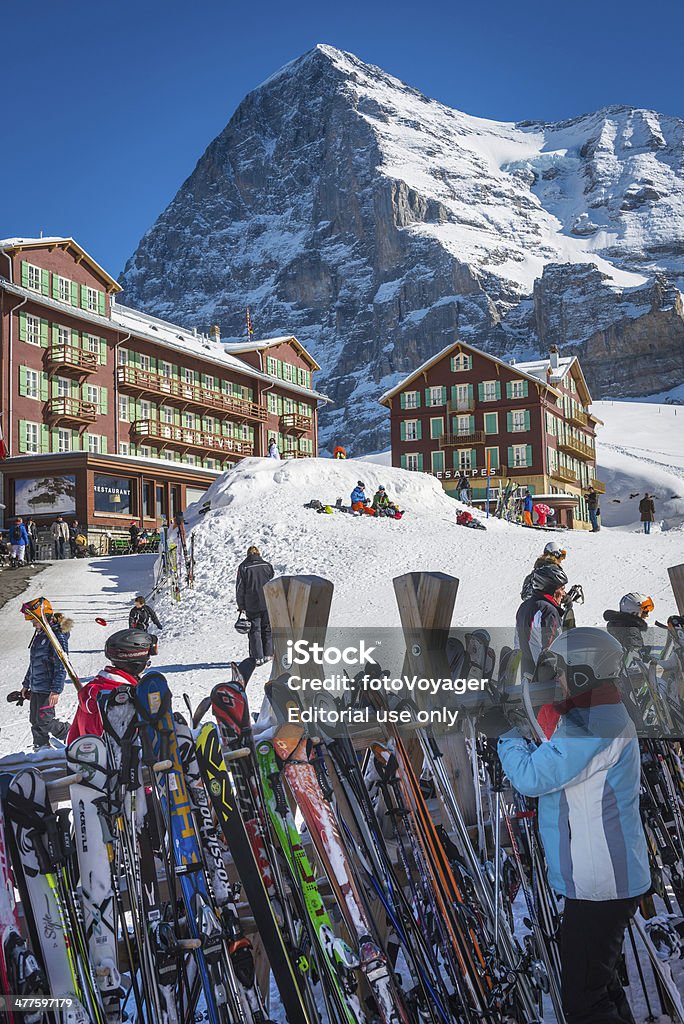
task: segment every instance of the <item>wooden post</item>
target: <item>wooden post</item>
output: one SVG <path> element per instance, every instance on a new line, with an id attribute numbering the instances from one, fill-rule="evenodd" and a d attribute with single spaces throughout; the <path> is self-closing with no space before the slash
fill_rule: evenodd
<path id="1" fill-rule="evenodd" d="M 436 679 L 450 676 L 446 648 L 459 584 L 459 580 L 444 573 L 415 572 L 394 578 L 394 588 L 407 647 L 405 667 L 410 674 Z M 466 822 L 469 826 L 477 821 L 475 793 L 470 761 L 463 733 L 450 732 L 440 737 L 440 746 L 444 759 L 444 765 L 460 804 Z"/>
<path id="2" fill-rule="evenodd" d="M 676 601 L 679 615 L 684 615 L 684 563 L 675 566 L 669 567 L 668 571 L 670 582 Z"/>
<path id="3" fill-rule="evenodd" d="M 334 586 L 330 581 L 315 575 L 279 576 L 265 585 L 264 594 L 273 632 L 274 653 L 272 679 L 276 679 L 291 666 L 287 652 L 287 642 L 305 639 L 309 642 L 324 643 L 329 619 Z"/>

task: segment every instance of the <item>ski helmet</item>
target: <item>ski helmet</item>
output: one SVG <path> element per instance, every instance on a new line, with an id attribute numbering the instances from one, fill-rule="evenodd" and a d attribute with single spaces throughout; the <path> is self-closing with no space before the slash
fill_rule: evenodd
<path id="1" fill-rule="evenodd" d="M 535 674 L 535 681 L 546 683 L 564 676 L 570 695 L 579 695 L 607 681 L 614 681 L 620 674 L 625 654 L 620 643 L 605 630 L 592 627 L 579 627 L 562 633 L 539 657 Z"/>
<path id="2" fill-rule="evenodd" d="M 565 559 L 567 552 L 557 541 L 551 541 L 545 545 L 544 554 L 551 555 L 560 559 Z"/>
<path id="3" fill-rule="evenodd" d="M 626 614 L 638 615 L 651 612 L 654 608 L 654 603 L 651 597 L 647 597 L 635 592 L 631 592 L 621 597 L 619 609 L 621 613 Z"/>
<path id="4" fill-rule="evenodd" d="M 31 620 L 41 616 L 49 619 L 53 612 L 53 608 L 50 601 L 46 598 L 40 597 L 22 604 L 21 610 L 26 620 Z"/>
<path id="5" fill-rule="evenodd" d="M 553 563 L 549 562 L 541 565 L 533 570 L 531 583 L 533 592 L 548 592 L 552 593 L 561 588 L 566 586 L 568 582 L 568 578 L 562 567 Z"/>
<path id="6" fill-rule="evenodd" d="M 147 666 L 150 656 L 157 653 L 157 637 L 139 629 L 125 629 L 112 634 L 106 641 L 104 652 L 112 664 L 129 672 L 134 675 L 139 675 Z"/>

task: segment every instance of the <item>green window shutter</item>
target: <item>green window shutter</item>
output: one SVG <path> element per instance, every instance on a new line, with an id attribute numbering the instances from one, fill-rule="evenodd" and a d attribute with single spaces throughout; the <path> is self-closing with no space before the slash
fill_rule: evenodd
<path id="1" fill-rule="evenodd" d="M 21 283 L 22 287 L 28 287 L 28 266 L 26 261 L 21 261 Z"/>
<path id="2" fill-rule="evenodd" d="M 27 421 L 21 420 L 19 422 L 19 436 L 18 449 L 20 453 L 26 453 L 27 448 L 26 439 L 26 425 Z"/>
<path id="3" fill-rule="evenodd" d="M 468 383 L 468 398 L 471 403 L 474 399 L 474 387 L 472 383 Z"/>
<path id="4" fill-rule="evenodd" d="M 513 417 L 512 412 L 508 411 L 506 415 L 507 425 L 507 432 L 512 432 Z"/>
<path id="5" fill-rule="evenodd" d="M 533 463 L 533 452 L 532 445 L 527 444 L 526 447 L 526 464 L 529 468 Z"/>
<path id="6" fill-rule="evenodd" d="M 41 270 L 41 294 L 45 296 L 49 295 L 50 280 L 50 276 L 48 270 Z"/>
<path id="7" fill-rule="evenodd" d="M 456 385 L 452 385 L 450 389 L 450 401 L 454 404 L 457 400 L 457 389 Z"/>
<path id="8" fill-rule="evenodd" d="M 80 305 L 82 309 L 87 309 L 87 286 L 82 284 L 80 287 Z"/>
<path id="9" fill-rule="evenodd" d="M 418 471 L 423 471 L 423 455 L 422 453 L 418 453 L 417 460 L 417 465 Z"/>
<path id="10" fill-rule="evenodd" d="M 508 446 L 508 453 L 507 457 L 508 461 L 508 465 L 509 467 L 514 465 L 514 455 L 513 446 Z"/>
<path id="11" fill-rule="evenodd" d="M 52 380 L 51 393 L 51 397 L 54 398 L 58 397 L 58 387 L 57 382 L 56 380 Z"/>
<path id="12" fill-rule="evenodd" d="M 420 408 L 421 406 L 421 396 L 420 391 L 416 391 L 416 408 Z"/>
<path id="13" fill-rule="evenodd" d="M 71 397 L 74 399 L 80 399 L 79 389 L 80 391 L 79 386 L 77 381 L 71 381 Z"/>
<path id="14" fill-rule="evenodd" d="M 497 433 L 497 414 L 493 413 L 485 413 L 484 418 L 485 433 L 492 434 Z"/>
<path id="15" fill-rule="evenodd" d="M 108 411 L 108 388 L 103 386 L 100 389 L 100 410 L 99 410 L 102 415 L 106 415 Z"/>
<path id="16" fill-rule="evenodd" d="M 446 386 L 442 386 L 442 404 L 446 404 L 447 400 L 447 388 Z"/>
<path id="17" fill-rule="evenodd" d="M 51 449 L 54 453 L 58 451 L 58 441 L 59 441 L 57 428 L 51 428 Z"/>
<path id="18" fill-rule="evenodd" d="M 416 426 L 416 439 L 418 440 L 422 440 L 422 424 L 420 420 L 418 420 Z"/>
<path id="19" fill-rule="evenodd" d="M 52 299 L 59 299 L 59 292 L 58 275 L 53 273 L 52 276 Z"/>
<path id="20" fill-rule="evenodd" d="M 74 306 L 78 306 L 78 298 L 79 294 L 78 289 L 78 284 L 72 280 L 71 285 L 71 304 Z"/>
<path id="21" fill-rule="evenodd" d="M 58 333 L 58 326 L 53 323 L 51 332 L 52 338 L 52 344 L 55 345 L 58 343 L 59 336 Z"/>
<path id="22" fill-rule="evenodd" d="M 513 396 L 513 384 L 509 380 L 506 384 L 506 397 L 510 400 Z"/>
<path id="23" fill-rule="evenodd" d="M 44 424 L 41 424 L 40 437 L 40 444 L 41 452 L 45 454 L 50 452 L 50 431 L 48 426 Z"/>
<path id="24" fill-rule="evenodd" d="M 107 343 L 106 339 L 101 338 L 99 342 L 99 360 L 101 365 L 106 365 L 107 361 Z"/>
<path id="25" fill-rule="evenodd" d="M 442 451 L 432 452 L 432 468 L 433 472 L 444 472 L 444 452 Z"/>
<path id="26" fill-rule="evenodd" d="M 174 409 L 174 426 L 181 426 L 181 417 L 180 410 Z"/>
<path id="27" fill-rule="evenodd" d="M 475 416 L 471 414 L 469 417 L 469 432 L 474 434 L 475 430 Z"/>
<path id="28" fill-rule="evenodd" d="M 430 435 L 431 439 L 437 439 L 441 437 L 443 433 L 443 418 L 431 418 L 430 423 Z"/>
<path id="29" fill-rule="evenodd" d="M 45 319 L 41 319 L 40 324 L 40 342 L 42 347 L 48 347 L 48 321 Z"/>
<path id="30" fill-rule="evenodd" d="M 525 409 L 524 416 L 524 422 L 525 430 L 528 431 L 530 430 L 530 411 Z"/>
<path id="31" fill-rule="evenodd" d="M 527 380 L 523 380 L 522 385 L 522 393 L 525 398 L 529 397 L 528 396 L 528 382 Z"/>
<path id="32" fill-rule="evenodd" d="M 477 468 L 477 449 L 471 449 L 471 468 Z"/>
<path id="33" fill-rule="evenodd" d="M 26 395 L 27 368 L 23 366 L 19 366 L 19 395 Z"/>
<path id="34" fill-rule="evenodd" d="M 107 437 L 103 434 L 100 439 L 100 454 L 107 454 Z"/>
<path id="35" fill-rule="evenodd" d="M 19 336 L 20 340 L 25 341 L 27 336 L 26 323 L 26 315 L 25 311 L 19 311 Z"/>
<path id="36" fill-rule="evenodd" d="M 484 385 L 481 381 L 479 384 L 478 382 L 478 400 L 483 402 L 484 398 Z"/>
<path id="37" fill-rule="evenodd" d="M 499 400 L 501 399 L 501 385 L 500 381 L 497 380 L 495 383 L 495 389 L 496 399 Z"/>
<path id="38" fill-rule="evenodd" d="M 98 291 L 98 311 L 101 316 L 105 317 L 105 293 L 101 291 Z"/>
<path id="39" fill-rule="evenodd" d="M 40 377 L 40 397 L 41 401 L 47 401 L 48 397 L 48 376 L 46 372 L 41 372 Z"/>
<path id="40" fill-rule="evenodd" d="M 71 341 L 72 345 L 75 349 L 79 349 L 79 332 L 76 330 L 71 330 Z"/>
<path id="41" fill-rule="evenodd" d="M 406 426 L 405 421 L 400 421 L 400 437 L 401 441 L 406 441 Z"/>

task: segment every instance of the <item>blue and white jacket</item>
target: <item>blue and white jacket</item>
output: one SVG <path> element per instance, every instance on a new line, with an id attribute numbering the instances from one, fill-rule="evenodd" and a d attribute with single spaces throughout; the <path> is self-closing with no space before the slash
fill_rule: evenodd
<path id="1" fill-rule="evenodd" d="M 66 669 L 56 653 L 49 639 L 42 629 L 36 629 L 29 646 L 30 656 L 29 666 L 22 684 L 24 688 L 28 689 L 35 693 L 59 693 L 63 691 L 67 676 Z M 64 651 L 68 653 L 69 633 L 65 633 L 53 626 L 53 632 Z"/>
<path id="2" fill-rule="evenodd" d="M 639 811 L 640 757 L 636 730 L 622 702 L 573 709 L 562 715 L 551 739 L 537 747 L 527 741 L 515 729 L 501 737 L 498 748 L 502 766 L 513 787 L 525 796 L 538 797 L 538 821 L 548 867 L 549 882 L 556 892 L 573 899 L 600 901 L 628 898 L 643 895 L 651 885 L 647 848 Z"/>
<path id="3" fill-rule="evenodd" d="M 353 490 L 351 493 L 351 502 L 352 504 L 360 502 L 365 503 L 366 499 L 365 493 L 363 489 L 357 486 Z"/>

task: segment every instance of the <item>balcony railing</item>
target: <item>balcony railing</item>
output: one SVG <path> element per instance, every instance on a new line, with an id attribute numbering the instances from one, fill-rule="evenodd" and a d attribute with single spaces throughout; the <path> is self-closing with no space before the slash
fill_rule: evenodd
<path id="1" fill-rule="evenodd" d="M 94 423 L 98 411 L 97 404 L 66 396 L 58 396 L 49 400 L 47 404 L 47 417 L 53 425 L 62 422 L 70 422 L 78 424 Z"/>
<path id="2" fill-rule="evenodd" d="M 282 458 L 289 459 L 300 459 L 313 458 L 314 456 L 312 452 L 304 452 L 293 449 L 285 448 L 282 453 Z"/>
<path id="3" fill-rule="evenodd" d="M 591 485 L 597 492 L 602 494 L 606 492 L 606 484 L 602 481 L 596 478 L 591 478 Z"/>
<path id="4" fill-rule="evenodd" d="M 463 399 L 447 402 L 447 412 L 449 415 L 473 412 L 475 409 L 476 401 L 474 397 L 469 399 Z"/>
<path id="5" fill-rule="evenodd" d="M 550 476 L 562 482 L 577 485 L 579 481 L 577 475 L 564 467 L 557 467 L 551 471 Z"/>
<path id="6" fill-rule="evenodd" d="M 595 449 L 591 446 L 573 437 L 569 437 L 558 441 L 558 445 L 559 449 L 576 457 L 588 461 L 595 461 L 596 456 Z"/>
<path id="7" fill-rule="evenodd" d="M 459 434 L 447 433 L 442 435 L 439 439 L 439 447 L 442 448 L 463 446 L 471 444 L 484 444 L 486 435 L 483 431 L 475 431 L 475 432 Z"/>
<path id="8" fill-rule="evenodd" d="M 223 453 L 227 455 L 252 456 L 254 452 L 253 443 L 198 429 L 167 424 L 153 419 L 136 420 L 131 425 L 131 432 L 139 438 L 160 444 L 162 447 L 171 446 L 184 449 L 189 448 L 214 453 Z"/>
<path id="9" fill-rule="evenodd" d="M 306 415 L 295 413 L 285 413 L 280 418 L 280 425 L 283 433 L 303 433 L 312 429 L 312 417 Z"/>
<path id="10" fill-rule="evenodd" d="M 584 411 L 574 408 L 573 408 L 568 417 L 570 421 L 580 426 L 587 427 L 589 423 L 589 417 Z"/>
<path id="11" fill-rule="evenodd" d="M 98 359 L 95 353 L 83 350 L 73 345 L 62 344 L 48 346 L 46 358 L 48 365 L 53 368 L 59 368 L 63 371 L 67 372 L 71 371 L 80 374 L 88 374 L 96 371 L 98 364 Z"/>
<path id="12" fill-rule="evenodd" d="M 220 412 L 238 419 L 248 419 L 264 423 L 267 417 L 267 409 L 259 404 L 197 384 L 191 384 L 177 378 L 172 378 L 135 367 L 129 366 L 119 366 L 117 370 L 117 379 L 120 388 L 141 393 L 149 393 L 173 401 L 196 405 L 204 409 Z"/>

